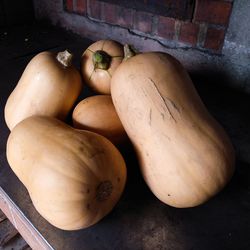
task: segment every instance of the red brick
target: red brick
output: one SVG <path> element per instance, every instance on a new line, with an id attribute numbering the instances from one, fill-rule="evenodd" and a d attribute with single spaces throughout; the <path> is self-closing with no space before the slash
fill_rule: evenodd
<path id="1" fill-rule="evenodd" d="M 194 21 L 203 22 L 213 23 L 214 24 L 227 25 L 230 15 L 232 7 L 232 3 L 228 2 L 211 0 L 197 0 L 194 16 Z"/>
<path id="2" fill-rule="evenodd" d="M 76 0 L 75 5 L 76 10 L 75 11 L 79 14 L 86 14 L 87 12 L 87 4 L 86 0 Z"/>
<path id="3" fill-rule="evenodd" d="M 73 0 L 66 0 L 66 10 L 70 12 L 74 11 L 73 10 Z"/>
<path id="4" fill-rule="evenodd" d="M 116 12 L 117 6 L 113 4 L 108 3 L 104 2 L 106 3 L 103 3 L 103 13 L 102 20 L 109 23 L 115 24 L 117 19 L 117 14 Z"/>
<path id="5" fill-rule="evenodd" d="M 87 8 L 87 12 L 89 16 L 95 19 L 97 19 L 101 20 L 102 6 L 102 2 L 95 0 L 88 0 L 87 5 L 88 5 Z"/>
<path id="6" fill-rule="evenodd" d="M 180 24 L 182 25 L 181 26 L 179 36 L 179 41 L 182 42 L 187 43 L 193 46 L 195 46 L 197 42 L 199 30 L 199 25 L 194 23 L 188 22 L 184 22 Z"/>
<path id="7" fill-rule="evenodd" d="M 212 28 L 208 28 L 205 40 L 204 47 L 210 49 L 217 51 L 221 51 L 224 41 L 225 34 L 225 30 L 221 29 Z"/>
<path id="8" fill-rule="evenodd" d="M 117 21 L 118 25 L 120 25 L 127 28 L 132 28 L 133 26 L 134 12 L 136 12 L 132 9 L 128 8 L 123 8 L 119 7 L 118 12 L 118 17 Z"/>
<path id="9" fill-rule="evenodd" d="M 102 16 L 103 18 L 102 20 L 109 23 L 122 26 L 123 27 L 128 28 L 132 28 L 133 22 L 134 9 L 127 8 L 117 5 L 107 3 L 103 3 L 103 12 Z"/>
<path id="10" fill-rule="evenodd" d="M 172 40 L 174 38 L 175 32 L 175 19 L 167 17 L 161 16 L 158 17 L 157 35 L 161 37 L 165 38 L 169 40 Z"/>
<path id="11" fill-rule="evenodd" d="M 137 11 L 135 14 L 134 26 L 134 30 L 135 29 L 142 32 L 147 33 L 151 33 L 152 29 L 152 14 L 150 14 L 146 12 Z"/>

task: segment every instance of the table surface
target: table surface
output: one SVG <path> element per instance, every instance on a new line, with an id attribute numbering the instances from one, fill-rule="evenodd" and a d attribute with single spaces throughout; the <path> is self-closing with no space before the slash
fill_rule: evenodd
<path id="1" fill-rule="evenodd" d="M 1 126 L 0 137 L 0 187 L 7 193 L 11 200 L 20 210 L 34 227 L 54 249 L 162 249 L 198 249 L 219 249 L 250 249 L 250 111 L 250 98 L 245 94 L 225 87 L 221 84 L 226 79 L 220 75 L 192 76 L 200 95 L 208 109 L 223 126 L 231 137 L 237 153 L 236 171 L 231 181 L 222 192 L 205 204 L 194 208 L 178 209 L 168 206 L 159 201 L 149 190 L 142 179 L 134 153 L 130 145 L 121 147 L 121 151 L 126 161 L 128 170 L 128 179 L 124 194 L 112 212 L 97 224 L 86 229 L 75 231 L 65 231 L 55 228 L 39 215 L 32 204 L 26 189 L 14 174 L 7 163 L 5 152 L 9 131 L 4 122 L 3 111 L 7 98 L 15 86 L 29 60 L 38 53 L 44 50 L 58 51 L 67 48 L 75 54 L 74 63 L 79 67 L 80 56 L 92 41 L 59 29 L 43 25 L 35 25 L 0 29 L 0 97 L 1 113 L 0 122 Z M 93 94 L 86 86 L 80 98 Z"/>

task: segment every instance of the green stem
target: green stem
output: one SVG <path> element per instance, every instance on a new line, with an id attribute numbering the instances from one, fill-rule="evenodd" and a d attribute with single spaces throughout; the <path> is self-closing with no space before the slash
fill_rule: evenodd
<path id="1" fill-rule="evenodd" d="M 111 56 L 104 51 L 102 50 L 98 50 L 94 52 L 92 58 L 93 63 L 94 67 L 94 69 L 99 69 L 108 70 L 110 66 L 112 58 Z"/>

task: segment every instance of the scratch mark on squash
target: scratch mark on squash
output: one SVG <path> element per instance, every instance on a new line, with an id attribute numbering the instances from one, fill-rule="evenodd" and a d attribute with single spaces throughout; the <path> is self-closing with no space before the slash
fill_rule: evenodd
<path id="1" fill-rule="evenodd" d="M 180 113 L 180 110 L 178 106 L 177 108 L 177 105 L 170 99 L 166 97 L 167 101 L 168 100 L 178 113 Z"/>
<path id="2" fill-rule="evenodd" d="M 150 107 L 149 116 L 149 124 L 151 127 L 152 115 L 152 109 Z"/>
<path id="3" fill-rule="evenodd" d="M 150 77 L 147 79 L 149 79 L 152 84 L 153 82 L 153 85 L 161 99 L 165 105 L 166 108 L 170 116 L 174 121 L 176 123 L 177 121 L 174 116 L 172 112 L 170 107 L 173 107 L 175 111 L 178 111 L 176 112 L 180 113 L 180 111 L 176 104 L 169 98 L 165 97 L 165 99 L 160 92 L 155 82 Z M 163 113 L 161 113 L 162 119 L 164 119 L 164 117 Z"/>
<path id="4" fill-rule="evenodd" d="M 135 75 L 134 74 L 130 74 L 128 77 L 129 80 L 134 80 L 135 79 Z"/>
<path id="5" fill-rule="evenodd" d="M 168 139 L 170 142 L 171 140 L 171 138 L 164 133 L 161 134 Z"/>

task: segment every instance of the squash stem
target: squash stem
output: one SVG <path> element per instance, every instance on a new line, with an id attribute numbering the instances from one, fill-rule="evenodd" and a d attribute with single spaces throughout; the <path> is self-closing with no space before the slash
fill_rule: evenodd
<path id="1" fill-rule="evenodd" d="M 56 58 L 64 67 L 68 67 L 71 66 L 72 62 L 73 54 L 71 54 L 68 50 L 64 50 L 66 51 L 58 52 L 58 53 L 56 57 Z"/>
<path id="2" fill-rule="evenodd" d="M 94 67 L 94 69 L 99 69 L 108 70 L 110 66 L 112 58 L 111 56 L 104 51 L 102 50 L 98 50 L 94 52 L 92 58 L 93 63 Z"/>
<path id="3" fill-rule="evenodd" d="M 97 201 L 104 201 L 108 199 L 112 193 L 113 191 L 113 186 L 111 182 L 111 181 L 108 180 L 106 181 L 101 182 L 97 188 L 96 193 L 96 197 Z"/>
<path id="4" fill-rule="evenodd" d="M 124 61 L 125 61 L 130 58 L 136 55 L 136 54 L 135 50 L 130 46 L 132 45 L 126 44 L 124 46 Z"/>

